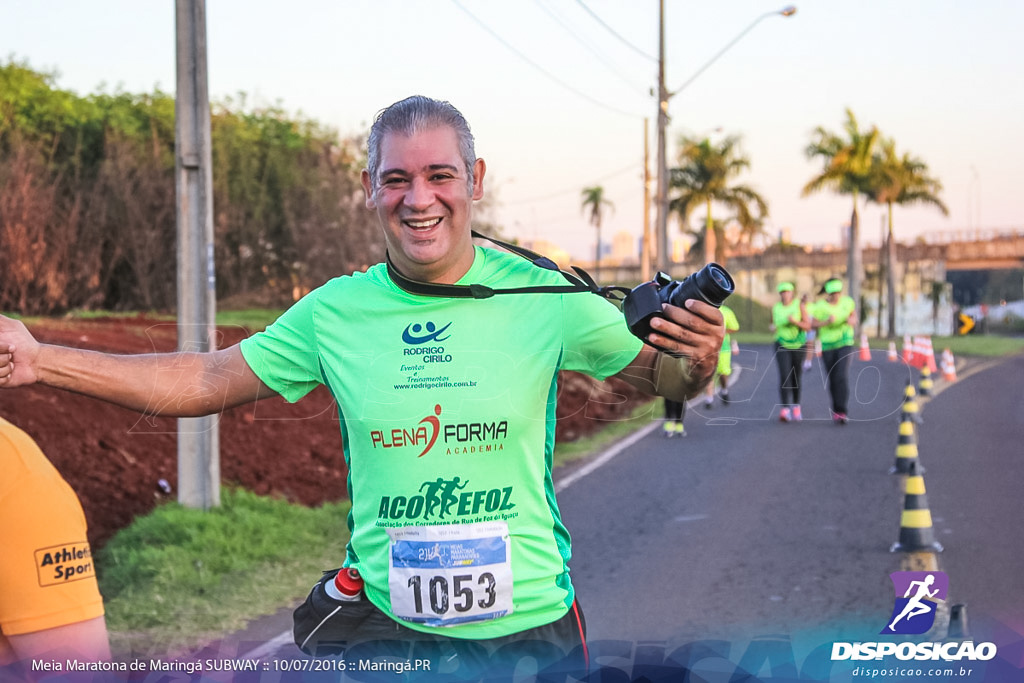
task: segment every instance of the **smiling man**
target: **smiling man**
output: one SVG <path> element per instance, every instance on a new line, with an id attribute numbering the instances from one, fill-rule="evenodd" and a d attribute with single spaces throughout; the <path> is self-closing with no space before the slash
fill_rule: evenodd
<path id="1" fill-rule="evenodd" d="M 398 102 L 378 114 L 368 139 L 368 168 L 361 173 L 367 206 L 376 211 L 386 238 L 388 263 L 330 281 L 298 302 L 271 326 L 234 347 L 206 354 L 109 355 L 37 344 L 21 323 L 0 317 L 0 387 L 40 382 L 99 397 L 143 412 L 158 404 L 165 415 L 200 415 L 275 394 L 295 402 L 323 383 L 338 403 L 351 504 L 341 592 L 358 592 L 357 600 L 336 599 L 335 572 L 327 573 L 296 613 L 296 643 L 308 653 L 326 654 L 383 641 L 400 656 L 436 655 L 472 667 L 527 654 L 547 664 L 571 654 L 578 664 L 586 659 L 584 620 L 569 576 L 570 540 L 556 503 L 552 475 L 558 371 L 576 370 L 601 379 L 616 376 L 645 391 L 683 400 L 700 392 L 714 370 L 723 333 L 722 315 L 714 307 L 692 299 L 682 308 L 666 305 L 663 318 L 653 318 L 649 345 L 631 335 L 618 308 L 590 292 L 537 292 L 564 283 L 560 274 L 507 252 L 475 246 L 471 235 L 472 202 L 483 197 L 486 163 L 476 157 L 468 123 L 451 104 L 418 96 Z M 460 298 L 461 290 L 516 289 L 504 297 Z"/>
<path id="2" fill-rule="evenodd" d="M 404 274 L 418 280 L 442 283 L 454 283 L 468 271 L 474 260 L 474 251 L 469 228 L 473 201 L 483 198 L 483 180 L 486 168 L 483 159 L 465 159 L 460 153 L 458 134 L 452 124 L 440 123 L 422 130 L 411 129 L 417 123 L 411 119 L 404 130 L 381 131 L 370 140 L 371 150 L 367 168 L 361 174 L 368 208 L 376 210 L 393 264 Z"/>

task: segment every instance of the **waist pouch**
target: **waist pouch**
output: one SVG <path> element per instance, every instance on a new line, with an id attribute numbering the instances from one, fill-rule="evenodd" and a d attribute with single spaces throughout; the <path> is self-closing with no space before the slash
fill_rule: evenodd
<path id="1" fill-rule="evenodd" d="M 315 584 L 306 599 L 293 613 L 293 634 L 296 645 L 307 654 L 315 656 L 327 656 L 340 654 L 357 639 L 361 640 L 376 636 L 393 636 L 393 631 L 387 634 L 367 634 L 362 627 L 364 623 L 377 609 L 361 592 L 358 600 L 336 600 L 326 593 L 325 584 L 334 580 L 339 568 L 324 572 L 323 577 Z"/>

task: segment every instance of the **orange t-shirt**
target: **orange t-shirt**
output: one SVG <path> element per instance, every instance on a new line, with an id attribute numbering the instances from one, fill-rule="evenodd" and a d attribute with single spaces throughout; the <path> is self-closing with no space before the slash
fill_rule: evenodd
<path id="1" fill-rule="evenodd" d="M 89 620 L 104 615 L 104 610 L 96 579 L 95 567 L 87 537 L 85 516 L 76 494 L 26 433 L 0 417 L 0 581 L 0 664 L 9 663 L 14 657 L 6 636 L 25 634 Z"/>

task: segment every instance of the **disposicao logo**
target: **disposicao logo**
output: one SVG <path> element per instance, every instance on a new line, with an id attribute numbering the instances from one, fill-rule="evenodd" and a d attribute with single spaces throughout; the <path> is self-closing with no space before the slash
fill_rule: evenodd
<path id="1" fill-rule="evenodd" d="M 407 326 L 402 334 L 402 340 L 408 344 L 417 345 L 432 342 L 440 342 L 448 339 L 450 335 L 440 337 L 451 326 L 451 322 L 438 329 L 436 324 L 432 322 L 428 322 L 423 325 L 419 323 L 414 323 Z"/>
<path id="2" fill-rule="evenodd" d="M 890 574 L 895 594 L 893 611 L 886 626 L 880 633 L 884 635 L 920 635 L 928 632 L 934 626 L 938 602 L 947 600 L 949 585 L 948 576 L 942 571 L 901 571 Z M 879 660 L 891 656 L 899 660 L 938 661 L 988 661 L 997 655 L 997 646 L 990 642 L 975 643 L 969 639 L 962 642 L 951 641 L 945 642 L 835 642 L 832 647 L 831 660 Z"/>
<path id="3" fill-rule="evenodd" d="M 894 608 L 888 624 L 880 633 L 885 634 L 923 634 L 931 629 L 935 621 L 937 602 L 946 600 L 950 582 L 944 571 L 901 571 L 890 574 L 895 593 Z"/>

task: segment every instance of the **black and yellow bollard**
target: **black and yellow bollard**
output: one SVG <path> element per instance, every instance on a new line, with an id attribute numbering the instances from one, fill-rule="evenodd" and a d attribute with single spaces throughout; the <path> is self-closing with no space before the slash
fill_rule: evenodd
<path id="1" fill-rule="evenodd" d="M 890 552 L 919 552 L 924 551 L 941 552 L 944 548 L 935 540 L 930 511 L 928 506 L 924 481 L 920 473 L 916 462 L 912 462 L 906 479 L 905 496 L 898 542 L 891 547 Z"/>
<path id="2" fill-rule="evenodd" d="M 917 464 L 917 472 L 923 474 L 924 470 L 918 462 L 918 450 L 914 422 L 909 416 L 905 416 L 900 423 L 895 462 L 890 470 L 891 474 L 909 474 L 912 464 Z"/>
<path id="3" fill-rule="evenodd" d="M 971 639 L 970 629 L 968 624 L 967 605 L 962 603 L 956 603 L 950 609 L 949 621 L 946 639 L 959 641 Z"/>
<path id="4" fill-rule="evenodd" d="M 912 383 L 908 380 L 904 394 L 904 399 L 902 407 L 900 420 L 902 422 L 907 419 L 919 424 L 922 420 L 916 398 L 916 391 Z"/>
<path id="5" fill-rule="evenodd" d="M 918 393 L 922 396 L 930 396 L 933 388 L 933 381 L 931 377 L 931 371 L 927 365 L 921 369 L 921 377 L 918 383 Z"/>

